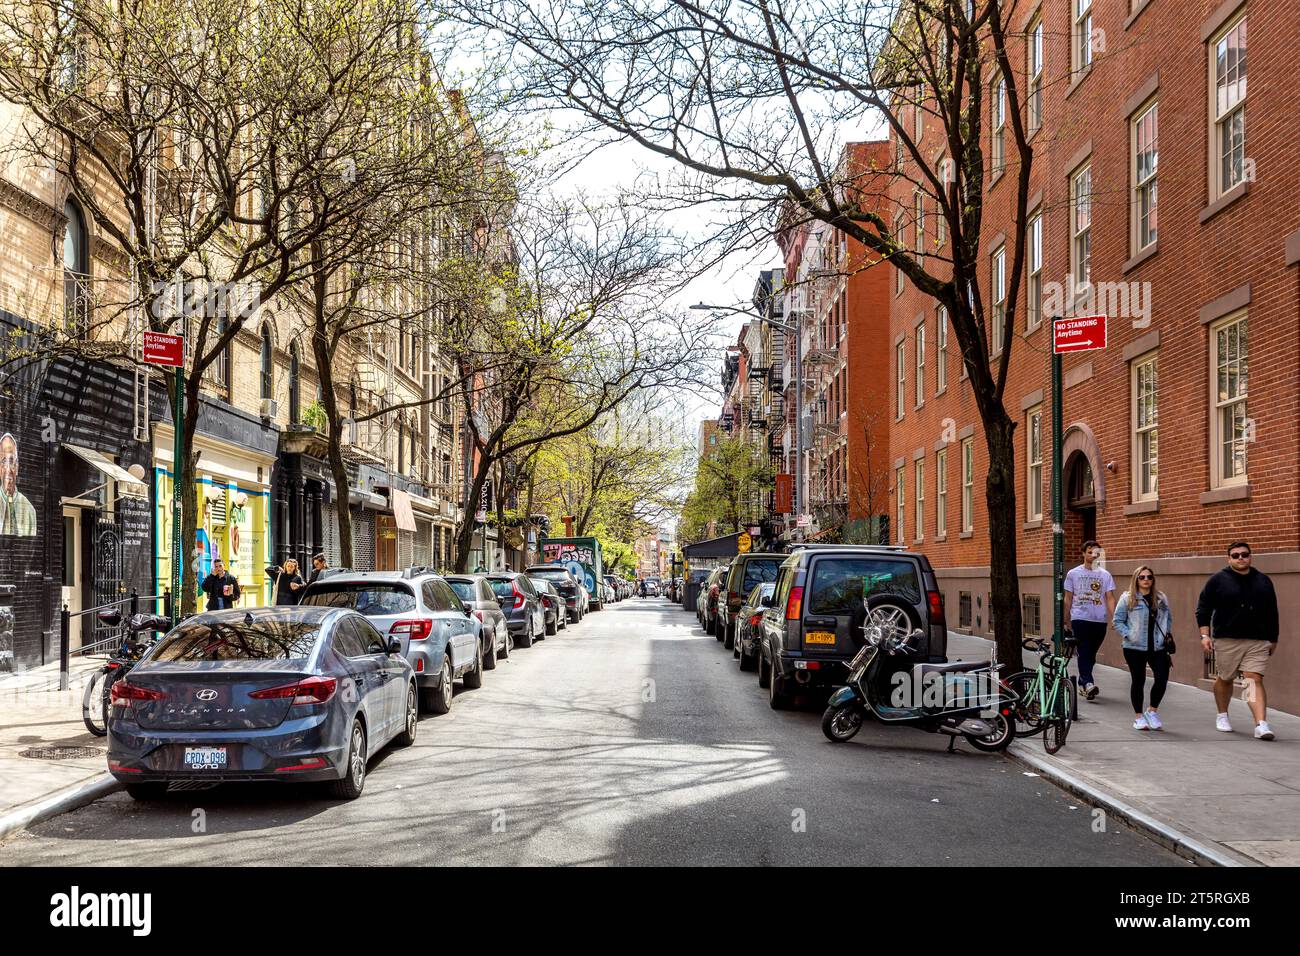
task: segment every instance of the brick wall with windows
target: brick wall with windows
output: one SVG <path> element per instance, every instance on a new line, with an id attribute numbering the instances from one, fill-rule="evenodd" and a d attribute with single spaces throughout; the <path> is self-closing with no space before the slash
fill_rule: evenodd
<path id="1" fill-rule="evenodd" d="M 1050 318 L 1059 309 L 1110 315 L 1108 349 L 1064 357 L 1065 482 L 1075 477 L 1074 507 L 1067 511 L 1067 566 L 1073 566 L 1083 533 L 1096 532 L 1117 582 L 1141 559 L 1153 565 L 1173 603 L 1177 633 L 1192 635 L 1195 600 L 1205 576 L 1225 564 L 1224 549 L 1233 536 L 1251 541 L 1259 567 L 1278 582 L 1284 621 L 1300 615 L 1300 566 L 1300 476 L 1294 449 L 1300 432 L 1300 398 L 1295 359 L 1300 350 L 1300 168 L 1295 164 L 1294 97 L 1287 82 L 1300 68 L 1300 19 L 1291 0 L 1151 0 L 1137 6 L 1070 1 L 1027 6 L 1009 40 L 1012 64 L 1042 64 L 1040 126 L 1030 134 L 1035 157 L 1028 202 L 1031 248 L 1010 328 L 1012 356 L 1004 402 L 1017 427 L 1016 469 L 1021 591 L 1051 608 L 1051 483 Z M 935 333 L 927 337 L 924 363 L 915 356 L 917 315 L 936 316 L 936 303 L 907 283 L 891 300 L 890 383 L 909 397 L 891 428 L 891 458 L 912 460 L 913 449 L 926 448 L 925 548 L 952 603 L 961 591 L 987 593 L 986 444 L 954 338 L 943 361 Z M 982 299 L 994 302 L 997 248 L 1005 244 L 1010 281 L 1018 156 L 1007 128 L 1004 175 L 994 178 L 988 142 L 980 267 Z M 1300 712 L 1300 649 L 1292 642 L 1270 664 L 1270 702 Z M 1199 653 L 1175 660 L 1174 679 L 1193 683 L 1204 675 Z M 970 534 L 963 536 L 964 463 L 973 454 Z M 894 190 L 895 210 L 915 210 L 913 176 L 904 176 Z M 922 363 L 932 379 L 924 406 L 914 408 L 912 376 Z M 1029 463 L 1031 419 L 1041 428 L 1042 468 Z M 1103 645 L 1103 662 L 1122 664 L 1115 634 Z M 944 502 L 937 496 L 940 448 L 946 449 Z M 1042 23 L 1041 58 L 1026 45 Z M 908 488 L 906 526 L 912 534 L 915 496 Z M 1078 30 L 1087 22 L 1094 42 L 1083 51 Z M 1086 276 L 1092 293 L 1071 302 Z M 941 505 L 948 536 L 936 535 Z M 943 235 L 934 222 L 925 223 L 927 236 Z M 1040 483 L 1039 495 L 1028 494 L 1031 477 Z M 1046 521 L 1031 513 L 1040 499 Z M 923 155 L 943 149 L 926 141 Z"/>

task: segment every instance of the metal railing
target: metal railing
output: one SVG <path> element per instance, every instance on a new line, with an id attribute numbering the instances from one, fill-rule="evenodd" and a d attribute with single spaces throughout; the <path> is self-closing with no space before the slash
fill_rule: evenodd
<path id="1" fill-rule="evenodd" d="M 73 612 L 65 604 L 60 613 L 60 669 L 59 690 L 68 690 L 69 683 L 70 658 L 74 653 L 82 657 L 102 652 L 116 646 L 121 640 L 120 628 L 114 628 L 112 636 L 83 644 L 75 652 L 70 649 L 71 622 L 75 618 L 84 618 L 88 615 L 128 605 L 131 616 L 139 612 L 141 601 L 155 602 L 163 601 L 163 614 L 170 617 L 172 613 L 172 600 L 170 589 L 165 589 L 162 595 L 141 596 L 133 589 L 128 597 L 99 606 Z"/>

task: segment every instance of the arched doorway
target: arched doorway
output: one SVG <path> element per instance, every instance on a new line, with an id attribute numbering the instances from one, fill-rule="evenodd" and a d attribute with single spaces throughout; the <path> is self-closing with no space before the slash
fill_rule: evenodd
<path id="1" fill-rule="evenodd" d="M 1081 451 L 1075 451 L 1067 460 L 1064 467 L 1065 483 L 1065 519 L 1064 528 L 1066 565 L 1070 566 L 1080 553 L 1084 541 L 1096 538 L 1096 524 L 1097 498 L 1094 479 L 1088 456 Z"/>

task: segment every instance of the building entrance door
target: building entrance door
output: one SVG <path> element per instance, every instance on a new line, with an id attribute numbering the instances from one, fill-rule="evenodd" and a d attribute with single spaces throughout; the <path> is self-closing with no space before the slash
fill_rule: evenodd
<path id="1" fill-rule="evenodd" d="M 383 571 L 388 570 L 398 570 L 397 563 L 397 529 L 394 516 L 386 514 L 377 514 L 376 519 L 376 536 L 375 569 Z"/>
<path id="2" fill-rule="evenodd" d="M 83 609 L 82 597 L 83 587 L 86 577 L 83 564 L 82 521 L 82 508 L 65 506 L 63 512 L 62 605 L 66 607 L 72 616 L 69 627 L 69 649 L 74 650 L 82 646 L 82 618 L 76 614 Z"/>
<path id="3" fill-rule="evenodd" d="M 1065 550 L 1066 567 L 1073 567 L 1080 555 L 1083 542 L 1096 538 L 1096 501 L 1093 477 L 1087 456 L 1077 451 L 1069 460 L 1065 468 L 1066 482 Z"/>

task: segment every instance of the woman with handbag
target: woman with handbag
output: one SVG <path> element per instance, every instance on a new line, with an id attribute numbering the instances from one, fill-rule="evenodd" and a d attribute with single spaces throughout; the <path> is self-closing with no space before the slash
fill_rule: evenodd
<path id="1" fill-rule="evenodd" d="M 306 584 L 300 574 L 298 564 L 295 559 L 290 558 L 284 562 L 283 568 L 273 566 L 265 568 L 266 574 L 273 579 L 273 593 L 274 603 L 278 606 L 291 605 L 298 605 L 301 596 L 298 592 L 305 588 Z"/>
<path id="2" fill-rule="evenodd" d="M 1163 730 L 1163 725 L 1158 715 L 1158 708 L 1166 689 L 1171 666 L 1170 656 L 1175 649 L 1172 633 L 1172 615 L 1167 597 L 1157 590 L 1155 575 L 1150 567 L 1143 565 L 1135 569 L 1130 587 L 1117 602 L 1112 624 L 1123 639 L 1123 653 L 1131 675 L 1130 695 L 1135 714 L 1133 729 L 1142 731 Z M 1147 709 L 1143 708 L 1146 674 L 1149 665 L 1154 677 Z"/>

